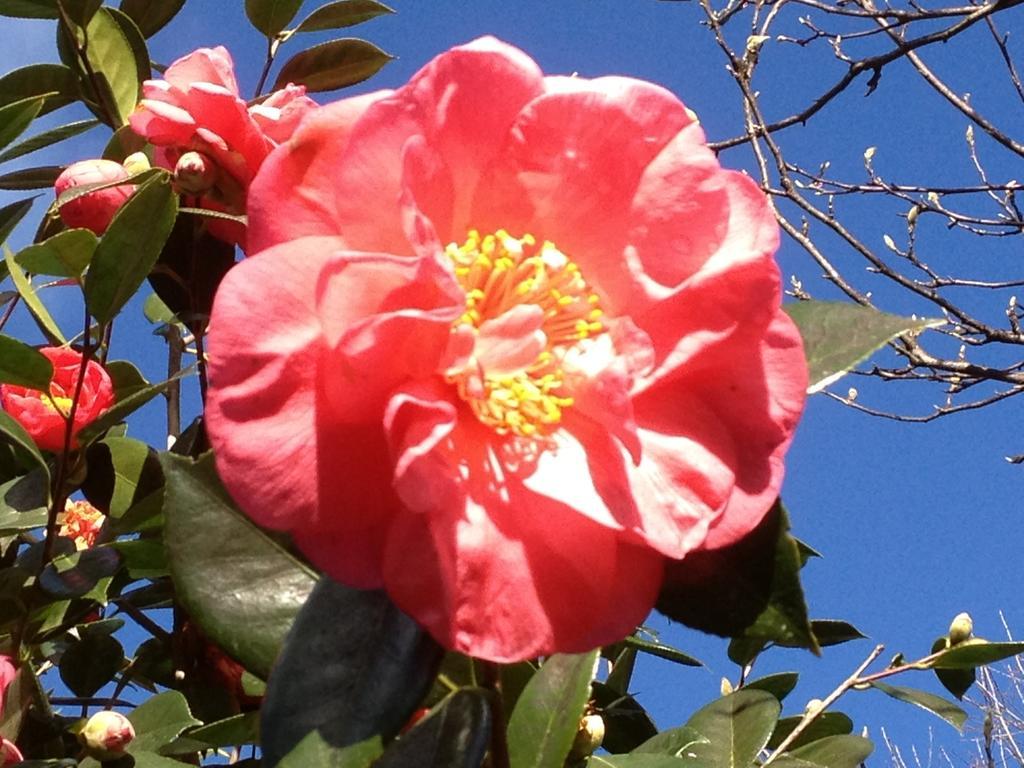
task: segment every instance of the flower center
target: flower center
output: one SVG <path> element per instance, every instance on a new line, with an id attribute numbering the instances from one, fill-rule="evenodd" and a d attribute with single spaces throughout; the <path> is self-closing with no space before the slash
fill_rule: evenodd
<path id="1" fill-rule="evenodd" d="M 466 312 L 453 324 L 453 336 L 471 348 L 461 364 L 449 370 L 447 378 L 457 386 L 460 397 L 469 404 L 480 421 L 502 434 L 532 437 L 548 435 L 561 423 L 563 411 L 574 404 L 564 364 L 565 353 L 603 331 L 601 303 L 574 263 L 551 242 L 539 242 L 529 233 L 517 239 L 504 230 L 482 236 L 472 229 L 463 245 L 451 244 L 445 249 L 466 297 Z"/>
<path id="2" fill-rule="evenodd" d="M 66 418 L 70 412 L 72 402 L 72 398 L 52 394 L 48 397 L 44 395 L 40 398 L 42 402 L 57 412 L 62 416 Z"/>

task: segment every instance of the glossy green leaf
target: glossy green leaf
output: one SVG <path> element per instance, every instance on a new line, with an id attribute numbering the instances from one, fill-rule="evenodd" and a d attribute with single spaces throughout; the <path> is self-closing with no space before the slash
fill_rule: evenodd
<path id="1" fill-rule="evenodd" d="M 397 734 L 429 690 L 444 652 L 421 627 L 394 605 L 383 591 L 355 590 L 324 577 L 319 581 L 296 618 L 268 682 L 267 693 L 262 707 L 261 740 L 264 758 L 273 766 L 315 729 L 333 748 L 350 746 L 378 734 L 387 741 Z"/>
<path id="2" fill-rule="evenodd" d="M 69 19 L 80 26 L 86 26 L 93 17 L 102 4 L 103 0 L 60 0 L 61 3 Z"/>
<path id="3" fill-rule="evenodd" d="M 19 294 L 29 310 L 34 320 L 50 341 L 61 345 L 66 343 L 64 336 L 40 298 L 30 280 L 22 269 L 14 260 L 14 255 L 8 248 L 4 247 L 4 257 L 9 274 Z"/>
<path id="4" fill-rule="evenodd" d="M 168 379 L 156 384 L 148 385 L 140 389 L 134 389 L 122 397 L 122 392 L 118 390 L 115 383 L 115 392 L 118 398 L 115 405 L 81 430 L 78 435 L 79 443 L 87 444 L 143 406 L 155 397 L 165 391 L 170 384 L 175 381 L 190 375 L 194 372 L 194 366 L 178 372 Z"/>
<path id="5" fill-rule="evenodd" d="M 0 382 L 48 392 L 53 373 L 53 366 L 49 359 L 35 348 L 15 338 L 0 333 Z"/>
<path id="6" fill-rule="evenodd" d="M 124 567 L 132 579 L 154 579 L 169 575 L 165 550 L 161 540 L 157 538 L 138 538 L 129 540 L 119 540 L 108 545 L 121 555 Z"/>
<path id="7" fill-rule="evenodd" d="M 976 638 L 972 638 L 941 653 L 938 658 L 933 661 L 930 666 L 936 669 L 969 669 L 999 661 L 1024 652 L 1024 642 L 990 642 Z"/>
<path id="8" fill-rule="evenodd" d="M 718 550 L 693 552 L 683 561 L 668 563 L 657 609 L 668 616 L 700 630 L 727 637 L 752 639 L 755 652 L 759 641 L 784 643 L 819 651 L 812 631 L 799 577 L 801 560 L 795 540 L 789 533 L 789 523 L 782 504 L 778 502 L 753 531 L 735 544 Z M 707 594 L 715 594 L 715 601 L 706 600 Z"/>
<path id="9" fill-rule="evenodd" d="M 17 253 L 15 259 L 27 272 L 58 277 L 80 277 L 88 266 L 98 246 L 99 240 L 93 232 L 87 229 L 76 228 L 62 231 L 40 243 L 28 246 Z"/>
<path id="10" fill-rule="evenodd" d="M 507 735 L 511 768 L 561 768 L 572 745 L 589 697 L 590 685 L 596 675 L 599 651 L 595 650 L 589 653 L 574 655 L 557 654 L 549 658 L 527 685 L 509 719 Z"/>
<path id="11" fill-rule="evenodd" d="M 596 754 L 591 756 L 586 763 L 587 768 L 686 768 L 692 764 L 682 760 L 678 757 L 661 754 L 643 753 L 631 753 L 627 754 L 604 755 Z M 689 753 L 684 750 L 681 754 L 685 757 Z"/>
<path id="12" fill-rule="evenodd" d="M 656 657 L 668 660 L 684 666 L 699 667 L 704 666 L 701 661 L 673 647 L 657 642 L 644 640 L 635 636 L 630 636 L 621 641 L 627 646 Z"/>
<path id="13" fill-rule="evenodd" d="M 120 555 L 113 549 L 106 547 L 95 547 L 57 557 L 42 570 L 39 579 L 39 586 L 44 592 L 61 599 L 70 599 L 82 597 L 90 594 L 116 573 L 121 563 Z"/>
<path id="14" fill-rule="evenodd" d="M 478 689 L 465 688 L 455 692 L 435 708 L 397 741 L 393 742 L 376 762 L 373 768 L 480 768 L 488 748 L 491 729 L 491 708 L 486 693 Z"/>
<path id="15" fill-rule="evenodd" d="M 109 468 L 109 473 L 102 472 L 110 477 L 110 486 L 99 492 L 94 488 L 90 494 L 93 503 L 108 511 L 109 516 L 120 518 L 136 503 L 163 488 L 163 475 L 155 450 L 141 441 L 125 437 L 108 437 L 89 449 L 89 474 Z"/>
<path id="16" fill-rule="evenodd" d="M 777 697 L 765 691 L 753 690 L 740 690 L 709 703 L 693 715 L 684 725 L 705 737 L 709 743 L 694 744 L 688 751 L 694 764 L 707 768 L 731 768 L 735 766 L 750 766 L 767 743 L 775 727 L 781 707 Z"/>
<path id="17" fill-rule="evenodd" d="M 49 478 L 49 472 L 47 464 L 40 451 L 33 440 L 19 423 L 4 410 L 0 410 L 0 436 L 14 448 L 19 459 L 26 468 L 40 467 Z"/>
<path id="18" fill-rule="evenodd" d="M 7 149 L 0 154 L 0 163 L 15 159 L 81 134 L 95 127 L 100 124 L 98 120 L 90 119 L 72 122 L 37 134 Z"/>
<path id="19" fill-rule="evenodd" d="M 335 0 L 319 7 L 311 13 L 294 29 L 296 33 L 345 28 L 359 24 L 381 15 L 394 13 L 393 9 L 375 0 Z"/>
<path id="20" fill-rule="evenodd" d="M 145 38 L 134 20 L 121 10 L 111 7 L 105 7 L 104 12 L 109 14 L 115 22 L 127 41 L 134 57 L 137 79 L 140 84 L 152 76 L 152 64 Z"/>
<path id="21" fill-rule="evenodd" d="M 44 102 L 44 97 L 30 97 L 0 107 L 0 150 L 10 144 L 22 134 L 39 114 Z"/>
<path id="22" fill-rule="evenodd" d="M 317 577 L 238 511 L 218 479 L 210 453 L 197 462 L 168 454 L 160 455 L 165 477 L 165 538 L 172 575 L 180 601 L 204 631 L 218 645 L 250 671 L 266 679 L 291 624 L 317 581 Z"/>
<path id="23" fill-rule="evenodd" d="M 115 128 L 126 123 L 138 100 L 141 82 L 136 51 L 129 36 L 109 8 L 101 8 L 92 18 L 84 31 L 88 41 L 86 56 L 93 72 L 92 77 L 82 73 L 83 81 L 90 94 L 98 85 L 100 92 L 94 95 L 114 110 Z M 62 35 L 64 50 L 62 57 L 66 63 L 75 62 L 75 57 L 67 52 L 68 41 L 66 35 Z M 79 36 L 79 44 L 84 38 L 81 28 L 74 33 Z M 106 115 L 101 111 L 97 115 L 104 120 Z"/>
<path id="24" fill-rule="evenodd" d="M 90 313 L 101 323 L 107 323 L 115 316 L 143 282 L 156 262 L 174 223 L 177 206 L 177 199 L 167 178 L 160 176 L 142 185 L 116 214 L 94 255 L 85 282 L 85 294 Z"/>
<path id="25" fill-rule="evenodd" d="M 57 10 L 57 0 L 0 0 L 0 15 L 21 18 L 57 19 L 58 15 Z"/>
<path id="26" fill-rule="evenodd" d="M 269 38 L 273 38 L 289 24 L 298 12 L 303 0 L 245 0 L 245 11 L 249 20 L 255 28 Z"/>
<path id="27" fill-rule="evenodd" d="M 811 623 L 811 628 L 821 647 L 833 646 L 868 637 L 847 621 L 828 619 L 813 619 Z M 778 643 L 784 646 L 785 643 Z"/>
<path id="28" fill-rule="evenodd" d="M 873 682 L 871 686 L 893 698 L 922 708 L 943 719 L 958 730 L 962 730 L 967 718 L 967 713 L 959 706 L 943 698 L 927 692 L 907 687 L 890 685 L 880 682 Z"/>
<path id="29" fill-rule="evenodd" d="M 831 736 L 848 734 L 852 732 L 853 722 L 848 716 L 840 712 L 826 711 L 818 715 L 798 736 L 789 748 L 791 750 L 820 739 Z M 768 743 L 769 748 L 774 749 L 786 739 L 802 720 L 803 716 L 794 716 L 780 719 L 777 724 Z"/>
<path id="30" fill-rule="evenodd" d="M 167 691 L 148 699 L 127 715 L 136 730 L 136 738 L 128 745 L 128 752 L 135 756 L 142 752 L 158 752 L 161 748 L 170 743 L 188 728 L 203 724 L 193 717 L 185 698 L 179 691 Z"/>
<path id="31" fill-rule="evenodd" d="M 77 97 L 77 82 L 74 70 L 62 64 L 42 63 L 27 66 L 13 70 L 0 77 L 0 106 L 34 96 L 46 96 L 40 114 L 44 115 L 58 108 L 73 102 Z"/>
<path id="32" fill-rule="evenodd" d="M 14 202 L 7 205 L 0 209 L 0 244 L 5 242 L 19 222 L 21 221 L 31 208 L 35 198 L 33 197 Z"/>
<path id="33" fill-rule="evenodd" d="M 605 736 L 601 746 L 610 753 L 620 753 L 632 751 L 656 735 L 658 731 L 653 721 L 642 705 L 631 695 L 614 690 L 607 684 L 595 681 L 591 687 L 592 703 L 600 712 L 605 725 Z"/>
<path id="34" fill-rule="evenodd" d="M 190 730 L 182 736 L 161 749 L 161 755 L 184 755 L 202 750 L 256 743 L 259 739 L 259 712 L 246 712 Z"/>
<path id="35" fill-rule="evenodd" d="M 795 687 L 799 678 L 798 672 L 781 672 L 755 679 L 744 684 L 744 689 L 762 690 L 772 693 L 781 703 Z"/>
<path id="36" fill-rule="evenodd" d="M 332 747 L 314 730 L 288 754 L 276 764 L 276 768 L 352 768 L 369 768 L 382 753 L 380 736 L 373 736 L 362 742 L 343 748 Z M 264 755 L 262 764 L 268 762 Z M 267 763 L 269 768 L 274 763 Z"/>
<path id="37" fill-rule="evenodd" d="M 381 69 L 392 57 L 371 43 L 360 39 L 346 38 L 330 41 L 314 46 L 295 55 L 284 64 L 275 82 L 274 89 L 280 89 L 289 83 L 302 84 L 311 92 L 333 91 L 364 81 Z"/>
<path id="38" fill-rule="evenodd" d="M 784 309 L 798 327 L 803 339 L 809 371 L 809 393 L 817 392 L 836 381 L 885 344 L 903 333 L 915 332 L 945 324 L 945 320 L 906 318 L 881 312 L 873 308 L 846 302 L 802 301 L 785 305 Z"/>
<path id="39" fill-rule="evenodd" d="M 873 750 L 873 743 L 864 737 L 851 735 L 836 735 L 821 739 L 786 753 L 772 764 L 781 768 L 858 768 Z"/>
<path id="40" fill-rule="evenodd" d="M 102 687 L 109 682 L 122 667 L 125 659 L 123 648 L 118 640 L 108 634 L 100 632 L 85 632 L 80 640 L 72 644 L 64 653 L 60 662 L 60 677 L 70 690 L 78 696 L 91 697 Z"/>
<path id="41" fill-rule="evenodd" d="M 0 190 L 9 190 L 14 191 L 40 189 L 52 189 L 55 181 L 63 170 L 62 166 L 41 166 L 11 172 L 0 175 Z"/>
<path id="42" fill-rule="evenodd" d="M 652 737 L 631 751 L 630 755 L 665 755 L 677 758 L 691 752 L 693 748 L 699 745 L 706 745 L 710 743 L 708 739 L 693 728 L 688 726 L 681 726 L 676 728 L 667 729 Z"/>
<path id="43" fill-rule="evenodd" d="M 9 535 L 45 525 L 48 519 L 49 495 L 49 476 L 38 468 L 25 475 L 15 477 L 0 485 L 0 535 Z"/>
<path id="44" fill-rule="evenodd" d="M 185 5 L 185 0 L 121 0 L 119 9 L 133 20 L 144 37 L 149 38 L 166 26 Z"/>

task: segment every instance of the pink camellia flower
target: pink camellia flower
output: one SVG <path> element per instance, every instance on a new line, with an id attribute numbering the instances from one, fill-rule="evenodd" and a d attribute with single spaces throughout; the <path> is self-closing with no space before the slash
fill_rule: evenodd
<path id="1" fill-rule="evenodd" d="M 245 213 L 245 193 L 252 178 L 270 151 L 279 143 L 288 139 L 303 116 L 318 106 L 306 96 L 304 87 L 291 85 L 272 94 L 260 104 L 251 107 L 240 97 L 231 57 L 225 47 L 201 48 L 168 66 L 163 80 L 148 80 L 143 83 L 143 98 L 129 119 L 133 130 L 161 149 L 160 164 L 174 171 L 185 153 L 201 153 L 220 173 L 201 194 L 200 203 L 203 207 L 235 214 Z M 230 222 L 210 220 L 211 231 L 220 238 L 235 242 L 243 242 L 244 229 Z"/>
<path id="2" fill-rule="evenodd" d="M 107 517 L 86 500 L 74 500 L 67 499 L 64 511 L 58 515 L 59 535 L 71 539 L 79 551 L 93 547 Z"/>
<path id="3" fill-rule="evenodd" d="M 800 336 L 780 307 L 778 228 L 764 195 L 746 175 L 721 169 L 692 113 L 671 93 L 650 83 L 619 77 L 545 77 L 527 55 L 490 37 L 439 55 L 401 89 L 348 99 L 320 109 L 268 158 L 249 193 L 251 258 L 231 269 L 220 288 L 212 312 L 207 422 L 221 478 L 240 506 L 260 525 L 290 531 L 297 546 L 328 575 L 357 588 L 380 588 L 447 647 L 498 662 L 587 649 L 623 638 L 651 611 L 667 560 L 734 542 L 756 526 L 778 496 L 785 454 L 802 409 L 807 376 Z"/>
<path id="4" fill-rule="evenodd" d="M 38 350 L 53 363 L 54 372 L 48 393 L 6 383 L 0 386 L 0 404 L 26 431 L 41 449 L 56 452 L 63 452 L 67 422 L 81 369 L 82 355 L 73 349 L 65 347 L 45 347 Z M 112 382 L 105 369 L 97 362 L 90 360 L 87 364 L 74 419 L 71 444 L 72 450 L 78 446 L 75 437 L 82 428 L 93 421 L 114 404 L 115 397 Z"/>
<path id="5" fill-rule="evenodd" d="M 65 226 L 88 229 L 99 235 L 103 234 L 109 226 L 115 214 L 135 190 L 135 185 L 123 184 L 89 192 L 62 205 L 58 211 Z M 123 165 L 111 160 L 92 159 L 77 162 L 69 166 L 57 177 L 54 187 L 57 197 L 69 189 L 89 184 L 112 182 L 127 179 L 130 175 Z"/>

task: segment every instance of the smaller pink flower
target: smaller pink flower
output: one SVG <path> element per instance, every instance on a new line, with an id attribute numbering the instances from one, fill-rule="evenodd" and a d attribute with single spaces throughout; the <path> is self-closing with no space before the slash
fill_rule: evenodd
<path id="1" fill-rule="evenodd" d="M 63 451 L 67 420 L 77 386 L 82 357 L 81 353 L 66 347 L 45 347 L 38 350 L 53 363 L 54 372 L 48 393 L 14 385 L 0 385 L 0 404 L 28 433 L 41 449 L 56 452 Z M 88 424 L 92 422 L 113 405 L 115 400 L 112 382 L 104 367 L 91 359 L 87 364 L 74 419 L 71 444 L 72 449 L 77 447 L 76 435 Z"/>
<path id="2" fill-rule="evenodd" d="M 105 515 L 88 502 L 83 500 L 73 501 L 69 499 L 66 503 L 64 511 L 57 517 L 60 525 L 59 535 L 73 540 L 78 551 L 93 547 L 105 521 Z"/>
<path id="3" fill-rule="evenodd" d="M 240 95 L 230 55 L 224 47 L 213 48 L 202 48 L 170 64 L 162 80 L 148 80 L 143 83 L 143 98 L 129 119 L 133 130 L 161 149 L 157 162 L 173 171 L 184 153 L 198 152 L 208 157 L 221 172 L 214 187 L 200 197 L 200 206 L 235 214 L 244 214 L 247 187 L 265 158 L 273 148 L 290 137 L 303 117 L 318 106 L 305 95 L 305 87 L 290 85 L 272 94 L 260 104 L 249 107 Z M 221 239 L 242 244 L 245 232 L 240 226 L 211 219 L 210 230 Z"/>
<path id="4" fill-rule="evenodd" d="M 135 190 L 135 185 L 123 184 L 93 191 L 66 203 L 60 207 L 60 217 L 68 228 L 86 228 L 98 235 L 103 234 L 109 226 L 115 214 Z M 66 190 L 84 185 L 111 182 L 127 179 L 130 175 L 124 167 L 115 161 L 102 159 L 91 159 L 74 163 L 66 168 L 55 181 L 55 192 L 58 197 Z"/>
<path id="5" fill-rule="evenodd" d="M 90 755 L 101 761 L 115 759 L 123 755 L 126 747 L 135 737 L 134 727 L 127 717 L 117 712 L 103 710 L 92 715 L 78 735 L 78 739 Z"/>
<path id="6" fill-rule="evenodd" d="M 12 657 L 0 653 L 0 711 L 3 710 L 4 703 L 7 689 L 17 675 L 17 668 Z"/>
<path id="7" fill-rule="evenodd" d="M 24 761 L 24 757 L 16 745 L 5 737 L 0 740 L 0 767 L 5 768 L 16 765 Z"/>

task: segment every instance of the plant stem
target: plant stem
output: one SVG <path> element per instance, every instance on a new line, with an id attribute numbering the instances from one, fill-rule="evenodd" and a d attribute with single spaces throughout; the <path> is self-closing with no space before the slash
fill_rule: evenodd
<path id="1" fill-rule="evenodd" d="M 490 754 L 491 768 L 509 768 L 510 764 L 509 759 L 505 718 L 500 676 L 500 666 L 493 662 L 481 661 L 481 685 L 490 692 L 492 719 Z"/>

